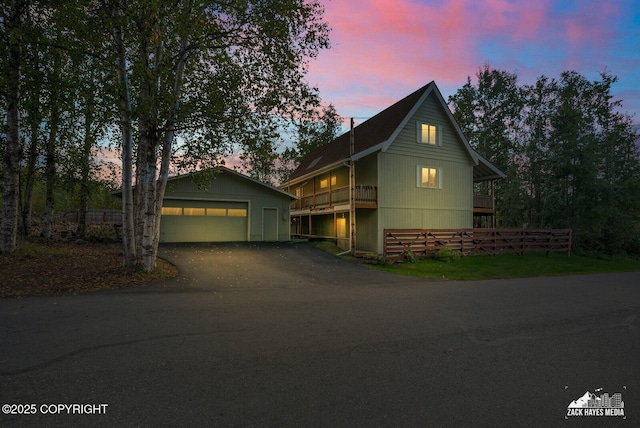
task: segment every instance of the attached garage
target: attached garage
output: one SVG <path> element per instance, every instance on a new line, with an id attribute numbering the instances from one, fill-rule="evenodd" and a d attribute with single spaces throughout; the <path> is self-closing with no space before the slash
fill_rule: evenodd
<path id="1" fill-rule="evenodd" d="M 196 173 L 176 177 L 169 180 L 165 194 L 160 225 L 160 242 L 167 243 L 190 242 L 232 242 L 255 241 L 290 241 L 289 212 L 290 201 L 296 197 L 274 187 L 226 168 L 221 168 L 220 172 L 203 188 L 201 180 L 197 180 Z"/>

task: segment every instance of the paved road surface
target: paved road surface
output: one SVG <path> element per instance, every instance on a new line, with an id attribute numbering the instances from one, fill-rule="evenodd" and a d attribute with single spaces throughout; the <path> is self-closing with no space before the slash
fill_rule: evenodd
<path id="1" fill-rule="evenodd" d="M 143 288 L 72 296 L 0 300 L 0 404 L 35 404 L 36 415 L 0 415 L 0 426 L 357 426 L 480 426 L 581 426 L 599 424 L 622 427 L 640 426 L 640 273 L 469 282 L 435 281 L 393 276 L 337 259 L 304 244 L 165 246 L 160 252 L 182 270 L 176 280 Z M 627 418 L 586 418 L 565 420 L 568 403 L 597 388 L 622 394 Z M 108 404 L 103 414 L 68 415 L 58 404 Z"/>

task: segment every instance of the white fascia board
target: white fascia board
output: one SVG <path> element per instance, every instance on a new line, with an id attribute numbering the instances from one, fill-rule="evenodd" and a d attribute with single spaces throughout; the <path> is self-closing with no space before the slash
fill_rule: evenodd
<path id="1" fill-rule="evenodd" d="M 413 117 L 417 111 L 422 105 L 426 99 L 432 91 L 435 85 L 436 84 L 432 83 L 419 99 L 409 112 L 403 119 L 399 125 L 394 131 L 388 140 L 383 143 L 382 151 L 386 152 L 389 147 L 399 134 L 404 128 L 407 124 L 411 117 Z"/>
<path id="2" fill-rule="evenodd" d="M 356 153 L 355 154 L 351 156 L 351 160 L 356 161 L 367 156 L 380 150 L 381 150 L 385 151 L 383 149 L 389 140 L 386 141 L 378 144 L 363 151 Z"/>
<path id="3" fill-rule="evenodd" d="M 494 165 L 479 154 L 477 152 L 476 155 L 478 158 L 478 165 L 482 165 L 490 169 L 493 174 L 494 175 L 491 175 L 489 179 L 502 178 L 506 178 L 506 174 L 500 170 Z"/>

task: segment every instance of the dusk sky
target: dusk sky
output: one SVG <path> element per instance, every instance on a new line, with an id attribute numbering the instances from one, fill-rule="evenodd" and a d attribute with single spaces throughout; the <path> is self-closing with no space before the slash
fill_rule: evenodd
<path id="1" fill-rule="evenodd" d="M 623 110 L 634 116 L 634 123 L 640 123 L 640 0 L 321 0 L 325 7 L 325 18 L 332 29 L 331 36 L 332 49 L 323 52 L 310 66 L 308 82 L 318 87 L 325 102 L 333 104 L 342 117 L 357 117 L 359 123 L 434 79 L 446 99 L 465 83 L 468 75 L 475 83 L 475 74 L 485 62 L 496 68 L 518 73 L 520 84 L 532 83 L 541 75 L 558 79 L 563 70 L 575 70 L 591 80 L 599 79 L 599 73 L 605 70 L 619 78 L 613 89 L 614 97 L 623 101 Z"/>

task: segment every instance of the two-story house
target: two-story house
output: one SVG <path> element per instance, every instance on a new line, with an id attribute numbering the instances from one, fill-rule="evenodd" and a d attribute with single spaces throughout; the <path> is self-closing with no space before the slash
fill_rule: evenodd
<path id="1" fill-rule="evenodd" d="M 435 83 L 431 82 L 307 156 L 282 187 L 286 191 L 299 197 L 291 205 L 291 218 L 292 236 L 335 238 L 341 247 L 347 249 L 354 245 L 352 251 L 382 253 L 384 229 L 452 229 L 473 228 L 475 215 L 484 217 L 488 225 L 492 225 L 494 213 L 493 194 L 474 195 L 474 183 L 487 182 L 506 177 L 503 173 L 473 150 L 460 129 Z"/>

